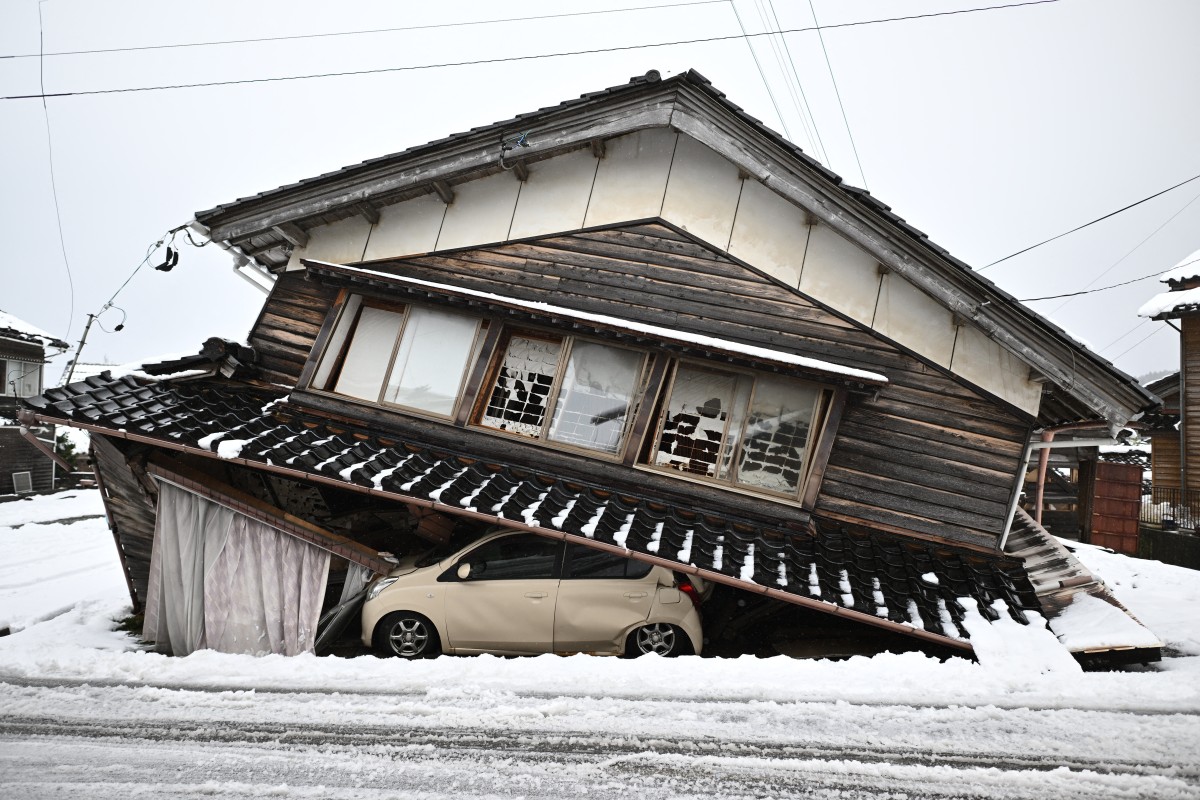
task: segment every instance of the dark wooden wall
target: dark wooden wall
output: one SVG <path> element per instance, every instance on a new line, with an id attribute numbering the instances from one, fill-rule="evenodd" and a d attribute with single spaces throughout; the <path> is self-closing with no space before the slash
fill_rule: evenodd
<path id="1" fill-rule="evenodd" d="M 496 246 L 447 255 L 431 255 L 373 264 L 371 268 L 525 299 L 536 300 L 800 354 L 882 373 L 892 382 L 873 400 L 858 402 L 847 410 L 839 429 L 817 507 L 820 512 L 946 539 L 995 546 L 1030 425 L 1016 412 L 926 364 L 858 324 L 838 316 L 756 272 L 715 253 L 663 225 L 647 224 Z M 293 273 L 282 276 L 250 341 L 272 342 L 270 369 L 294 382 L 333 294 Z M 283 353 L 284 333 L 295 343 Z"/>
<path id="2" fill-rule="evenodd" d="M 303 272 L 283 273 L 277 281 L 249 337 L 249 344 L 254 347 L 266 380 L 294 386 L 328 311 L 338 292 L 315 281 L 306 280 Z"/>
<path id="3" fill-rule="evenodd" d="M 34 492 L 50 491 L 53 487 L 52 481 L 54 470 L 52 461 L 23 437 L 18 427 L 2 427 L 0 431 L 0 495 L 14 494 L 15 490 L 12 474 L 16 472 L 30 472 Z"/>
<path id="4" fill-rule="evenodd" d="M 131 466 L 130 459 L 136 464 L 137 456 L 131 452 L 136 448 L 125 443 L 118 444 L 94 432 L 91 437 L 91 449 L 94 467 L 104 487 L 103 498 L 124 567 L 131 583 L 135 609 L 140 610 L 145 601 L 155 526 L 157 497 L 152 494 Z M 128 456 L 123 450 L 131 451 Z"/>
<path id="5" fill-rule="evenodd" d="M 1183 457 L 1185 464 L 1185 490 L 1200 490 L 1200 316 L 1187 316 L 1180 319 L 1182 331 L 1181 340 L 1181 384 L 1180 409 L 1183 415 L 1181 427 L 1183 431 Z"/>

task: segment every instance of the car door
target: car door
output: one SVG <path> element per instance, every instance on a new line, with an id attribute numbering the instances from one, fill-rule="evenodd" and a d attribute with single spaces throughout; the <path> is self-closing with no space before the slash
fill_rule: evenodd
<path id="1" fill-rule="evenodd" d="M 651 565 L 590 547 L 570 544 L 567 549 L 554 617 L 554 652 L 614 653 L 620 650 L 626 630 L 647 619 L 655 596 L 657 581 Z"/>
<path id="2" fill-rule="evenodd" d="M 501 653 L 549 653 L 553 643 L 553 619 L 558 588 L 562 546 L 561 542 L 529 534 L 512 534 L 485 542 L 460 559 L 447 575 L 446 604 L 446 627 L 450 646 L 457 651 L 483 651 Z M 465 561 L 471 565 L 471 572 L 467 579 L 459 579 L 456 574 L 457 566 Z"/>

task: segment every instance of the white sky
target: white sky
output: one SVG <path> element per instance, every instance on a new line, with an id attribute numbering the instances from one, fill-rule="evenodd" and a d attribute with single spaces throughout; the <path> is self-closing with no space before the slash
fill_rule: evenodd
<path id="1" fill-rule="evenodd" d="M 77 342 L 89 312 L 97 312 L 164 232 L 191 219 L 193 212 L 620 83 L 653 67 L 667 76 L 694 67 L 737 103 L 817 156 L 855 185 L 862 184 L 816 33 L 793 33 L 785 37 L 824 148 L 814 147 L 766 36 L 752 40 L 783 117 L 781 122 L 743 39 L 601 54 L 243 85 L 51 98 L 47 102 L 64 242 L 74 280 L 74 315 L 55 220 L 45 117 L 39 100 L 0 100 L 0 240 L 6 248 L 0 307 L 57 336 Z M 959 258 L 978 267 L 1200 174 L 1199 3 L 1188 0 L 1063 0 L 1037 6 L 828 30 L 823 35 L 870 190 Z M 740 30 L 730 2 L 717 0 L 671 8 L 543 20 L 262 43 L 46 57 L 43 76 L 47 93 L 391 68 L 736 35 Z M 131 47 L 451 23 L 632 7 L 638 0 L 499 3 L 164 2 L 47 0 L 42 3 L 45 51 Z M 1165 271 L 1200 244 L 1200 180 L 983 273 L 1020 298 L 1075 291 Z M 245 337 L 263 296 L 234 275 L 223 253 L 186 247 L 176 270 L 166 275 L 144 268 L 115 301 L 129 316 L 120 334 L 94 327 L 82 360 L 124 362 L 166 351 L 195 351 L 207 336 Z M 1072 300 L 1032 304 L 1134 375 L 1178 366 L 1177 334 L 1163 324 L 1139 320 L 1134 313 L 1160 286 L 1148 280 Z M 1002 0 L 812 0 L 822 25 L 985 6 Z M 38 53 L 38 0 L 8 0 L 0 5 L 0 56 Z M 0 96 L 38 93 L 38 58 L 0 58 Z M 808 2 L 774 0 L 782 29 L 812 27 Z M 762 32 L 766 0 L 736 0 L 749 32 Z M 122 318 L 115 308 L 100 318 L 110 331 Z"/>

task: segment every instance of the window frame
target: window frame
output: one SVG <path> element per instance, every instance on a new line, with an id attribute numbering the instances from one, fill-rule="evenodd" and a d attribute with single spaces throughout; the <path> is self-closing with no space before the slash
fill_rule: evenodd
<path id="1" fill-rule="evenodd" d="M 620 462 L 629 446 L 639 410 L 646 401 L 653 403 L 656 398 L 648 396 L 648 378 L 650 374 L 653 354 L 647 350 L 615 344 L 599 338 L 521 326 L 505 325 L 492 352 L 485 376 L 479 387 L 473 408 L 467 423 L 470 428 L 533 444 L 574 452 L 609 461 Z M 591 343 L 615 350 L 621 350 L 638 355 L 640 359 L 630 391 L 630 402 L 620 437 L 612 452 L 550 438 L 558 406 L 561 401 L 561 391 L 572 353 L 577 342 Z M 559 341 L 562 347 L 549 391 L 541 430 L 536 437 L 491 426 L 483 423 L 508 348 L 514 336 L 545 341 Z"/>
<path id="2" fill-rule="evenodd" d="M 326 338 L 303 382 L 307 390 L 347 401 L 390 410 L 398 410 L 415 415 L 443 421 L 454 421 L 465 403 L 472 399 L 464 396 L 473 369 L 481 357 L 484 342 L 490 325 L 497 323 L 481 316 L 447 309 L 437 304 L 425 304 L 399 301 L 364 293 L 346 292 L 336 310 Z M 396 365 L 396 358 L 414 308 L 444 312 L 450 315 L 473 319 L 475 326 L 472 342 L 448 414 L 385 400 Z M 336 391 L 333 387 L 338 382 L 363 312 L 367 307 L 402 315 L 375 400 Z M 344 325 L 346 333 L 340 343 L 336 340 Z M 330 357 L 328 374 L 322 376 L 322 370 Z"/>
<path id="3" fill-rule="evenodd" d="M 638 467 L 678 479 L 758 497 L 763 497 L 806 507 L 810 502 L 810 483 L 816 475 L 823 475 L 824 464 L 819 462 L 827 457 L 825 444 L 834 432 L 829 429 L 834 418 L 834 409 L 839 392 L 830 386 L 784 374 L 727 367 L 693 359 L 678 358 L 672 366 L 671 374 L 661 389 L 651 435 L 645 438 Z M 735 477 L 745 437 L 739 433 L 736 442 L 729 442 L 735 412 L 740 414 L 742 431 L 758 390 L 759 380 L 774 378 L 811 388 L 816 391 L 797 488 L 794 492 L 783 492 L 739 483 Z M 735 377 L 734 394 L 736 398 L 740 381 L 750 379 L 751 385 L 739 410 L 731 408 L 723 429 L 721 446 L 716 454 L 714 475 L 710 477 L 654 463 L 670 409 L 670 404 L 680 372 L 684 367 Z M 732 445 L 734 449 L 729 457 L 729 471 L 727 477 L 719 477 L 725 449 Z"/>

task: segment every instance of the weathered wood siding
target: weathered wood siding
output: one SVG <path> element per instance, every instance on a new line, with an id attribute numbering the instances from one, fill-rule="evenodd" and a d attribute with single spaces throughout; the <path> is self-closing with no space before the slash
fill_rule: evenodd
<path id="1" fill-rule="evenodd" d="M 1180 408 L 1183 415 L 1182 425 L 1183 433 L 1185 489 L 1200 490 L 1200 316 L 1184 316 L 1180 320 L 1182 330 L 1181 343 L 1181 387 Z"/>
<path id="2" fill-rule="evenodd" d="M 157 498 L 151 495 L 136 476 L 122 451 L 113 442 L 98 434 L 91 434 L 91 446 L 94 464 L 104 487 L 103 498 L 108 515 L 112 523 L 119 553 L 133 587 L 135 605 L 140 608 L 145 603 L 155 526 Z"/>
<path id="3" fill-rule="evenodd" d="M 1179 489 L 1181 476 L 1180 467 L 1180 447 L 1179 436 L 1177 432 L 1152 434 L 1151 463 L 1153 489 Z M 1163 498 L 1155 495 L 1155 502 L 1163 502 Z"/>
<path id="4" fill-rule="evenodd" d="M 0 427 L 0 495 L 6 495 L 15 493 L 13 473 L 30 472 L 33 491 L 37 492 L 48 491 L 53 488 L 52 481 L 54 470 L 53 462 L 42 452 L 35 447 L 21 435 L 19 427 Z"/>
<path id="5" fill-rule="evenodd" d="M 892 383 L 875 399 L 852 404 L 841 422 L 817 507 L 818 511 L 946 539 L 993 546 L 1000 531 L 1029 423 L 1000 405 L 888 343 L 862 325 L 848 321 L 759 274 L 717 254 L 664 226 L 649 224 L 608 231 L 578 233 L 527 243 L 516 243 L 446 255 L 430 255 L 374 264 L 372 268 L 532 300 L 541 300 L 749 344 L 781 349 L 886 374 Z M 272 300 L 254 336 L 276 340 L 271 326 L 302 326 L 305 340 L 314 335 L 320 323 L 308 308 L 303 323 L 288 321 Z M 284 297 L 295 297 L 296 278 L 285 276 Z M 294 372 L 299 373 L 300 349 L 296 349 Z M 309 302 L 319 302 L 319 295 L 309 289 Z"/>
<path id="6" fill-rule="evenodd" d="M 305 280 L 303 273 L 291 272 L 279 276 L 250 334 L 249 341 L 258 354 L 258 362 L 266 380 L 293 386 L 298 379 L 302 368 L 310 353 L 317 335 L 337 292 L 314 281 Z"/>

